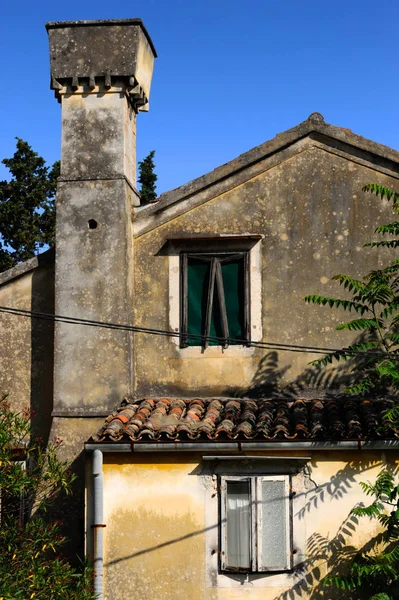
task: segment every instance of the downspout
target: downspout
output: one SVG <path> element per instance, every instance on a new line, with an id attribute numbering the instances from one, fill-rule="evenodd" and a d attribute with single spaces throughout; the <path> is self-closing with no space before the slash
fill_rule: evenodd
<path id="1" fill-rule="evenodd" d="M 96 600 L 103 600 L 103 562 L 104 558 L 103 551 L 103 529 L 105 526 L 103 522 L 103 454 L 101 450 L 95 449 L 92 456 L 93 488 L 93 522 L 92 526 L 93 532 L 93 552 L 94 574 L 94 589 Z"/>

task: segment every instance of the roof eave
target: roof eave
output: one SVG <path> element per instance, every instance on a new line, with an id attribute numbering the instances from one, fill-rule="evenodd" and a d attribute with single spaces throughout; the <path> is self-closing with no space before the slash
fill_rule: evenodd
<path id="1" fill-rule="evenodd" d="M 0 274 L 0 286 L 1 286 L 43 265 L 48 264 L 54 261 L 55 257 L 55 252 L 54 248 L 50 248 L 50 249 L 9 269 L 1 273 Z"/>
<path id="2" fill-rule="evenodd" d="M 118 443 L 101 442 L 97 443 L 89 442 L 85 443 L 85 450 L 91 452 L 97 449 L 107 453 L 114 452 L 129 452 L 133 453 L 154 452 L 211 452 L 218 451 L 229 452 L 233 451 L 242 456 L 244 451 L 285 450 L 304 450 L 353 451 L 378 450 L 382 451 L 393 450 L 399 450 L 399 440 L 394 439 L 378 440 L 360 440 L 324 441 L 300 441 L 244 442 L 162 442 L 148 443 L 144 442 Z"/>

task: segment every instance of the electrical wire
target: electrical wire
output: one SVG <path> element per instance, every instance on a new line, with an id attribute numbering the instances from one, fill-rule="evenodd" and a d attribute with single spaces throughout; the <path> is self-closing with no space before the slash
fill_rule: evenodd
<path id="1" fill-rule="evenodd" d="M 28 318 L 79 325 L 95 327 L 139 333 L 169 337 L 198 339 L 202 342 L 206 341 L 211 342 L 215 341 L 220 344 L 222 338 L 215 336 L 205 336 L 198 334 L 190 334 L 173 331 L 102 321 L 79 318 L 27 310 L 11 307 L 0 306 L 0 312 Z M 244 339 L 232 338 L 228 338 L 228 343 L 272 350 L 277 350 L 303 353 L 343 355 L 375 357 L 386 358 L 386 353 L 380 352 L 360 351 L 343 348 L 338 349 L 334 348 L 292 344 L 285 344 L 276 342 L 256 341 L 249 341 Z M 399 361 L 399 354 L 396 356 L 390 354 L 390 359 Z"/>

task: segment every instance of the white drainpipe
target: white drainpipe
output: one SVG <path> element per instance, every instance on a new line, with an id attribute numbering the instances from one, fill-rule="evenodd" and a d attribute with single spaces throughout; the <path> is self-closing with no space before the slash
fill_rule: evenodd
<path id="1" fill-rule="evenodd" d="M 103 600 L 103 563 L 104 559 L 103 546 L 103 529 L 105 526 L 103 523 L 103 456 L 102 450 L 96 449 L 93 452 L 92 461 L 93 483 L 93 546 L 94 578 L 94 591 L 96 595 L 96 600 Z"/>

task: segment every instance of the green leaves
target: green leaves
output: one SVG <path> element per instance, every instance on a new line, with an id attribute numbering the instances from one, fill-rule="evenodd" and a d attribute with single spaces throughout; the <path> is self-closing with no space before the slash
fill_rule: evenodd
<path id="1" fill-rule="evenodd" d="M 12 176 L 10 180 L 0 181 L 0 272 L 32 257 L 45 245 L 54 245 L 55 218 L 55 203 L 56 181 L 60 171 L 60 164 L 58 160 L 51 168 L 45 165 L 44 159 L 31 149 L 28 143 L 17 137 L 16 152 L 12 158 L 5 159 L 1 162 L 8 168 Z"/>
<path id="2" fill-rule="evenodd" d="M 382 199 L 386 198 L 388 201 L 393 200 L 393 208 L 395 212 L 398 201 L 399 199 L 399 194 L 391 189 L 379 184 L 371 183 L 366 185 L 361 189 L 365 192 L 368 192 L 374 194 Z"/>
<path id="3" fill-rule="evenodd" d="M 305 296 L 305 302 L 356 313 L 359 317 L 339 324 L 335 329 L 362 333 L 375 339 L 365 342 L 355 343 L 347 348 L 329 354 L 311 363 L 318 366 L 327 366 L 335 361 L 352 360 L 352 371 L 362 378 L 345 391 L 352 394 L 363 396 L 368 394 L 399 390 L 399 259 L 395 258 L 386 267 L 369 271 L 362 279 L 356 279 L 344 274 L 338 274 L 331 278 L 341 285 L 350 298 L 337 298 L 314 295 Z M 362 189 L 380 197 L 392 200 L 395 212 L 399 212 L 399 194 L 382 186 L 375 184 L 370 184 Z M 376 228 L 376 232 L 382 234 L 399 235 L 399 220 Z M 365 245 L 374 248 L 385 247 L 389 249 L 399 247 L 399 240 L 384 240 L 369 243 Z M 364 357 L 358 354 L 364 351 Z"/>
<path id="4" fill-rule="evenodd" d="M 61 552 L 67 540 L 62 534 L 62 523 L 51 520 L 51 508 L 61 497 L 71 493 L 71 487 L 76 477 L 69 469 L 69 464 L 58 457 L 59 439 L 45 445 L 41 440 L 32 438 L 30 426 L 31 413 L 13 411 L 4 398 L 0 402 L 0 487 L 1 497 L 0 534 L 0 598 L 7 600 L 26 599 L 45 600 L 94 600 L 92 589 L 92 570 L 85 565 L 78 569 L 72 567 Z M 16 448 L 21 448 L 20 452 L 16 454 Z"/>
<path id="5" fill-rule="evenodd" d="M 341 324 L 336 327 L 337 330 L 341 330 L 360 331 L 367 329 L 369 330 L 373 330 L 380 326 L 384 326 L 383 325 L 382 321 L 377 319 L 357 319 Z"/>
<path id="6" fill-rule="evenodd" d="M 397 586 L 399 579 L 399 492 L 394 475 L 389 469 L 383 469 L 377 476 L 375 483 L 360 483 L 365 494 L 373 498 L 373 502 L 368 506 L 358 506 L 351 510 L 351 514 L 360 517 L 378 520 L 382 528 L 382 532 L 363 547 L 364 551 L 358 551 L 357 554 L 343 553 L 339 566 L 338 573 L 343 569 L 344 574 L 336 574 L 337 570 L 323 579 L 323 586 L 332 586 L 342 590 L 356 591 L 356 598 L 360 597 L 371 600 L 392 600 L 397 597 Z"/>
<path id="7" fill-rule="evenodd" d="M 331 308 L 342 308 L 347 311 L 353 311 L 357 313 L 362 315 L 369 311 L 369 307 L 360 303 L 355 302 L 347 300 L 333 298 L 315 295 L 309 295 L 304 298 L 305 302 L 323 306 L 327 305 Z"/>

